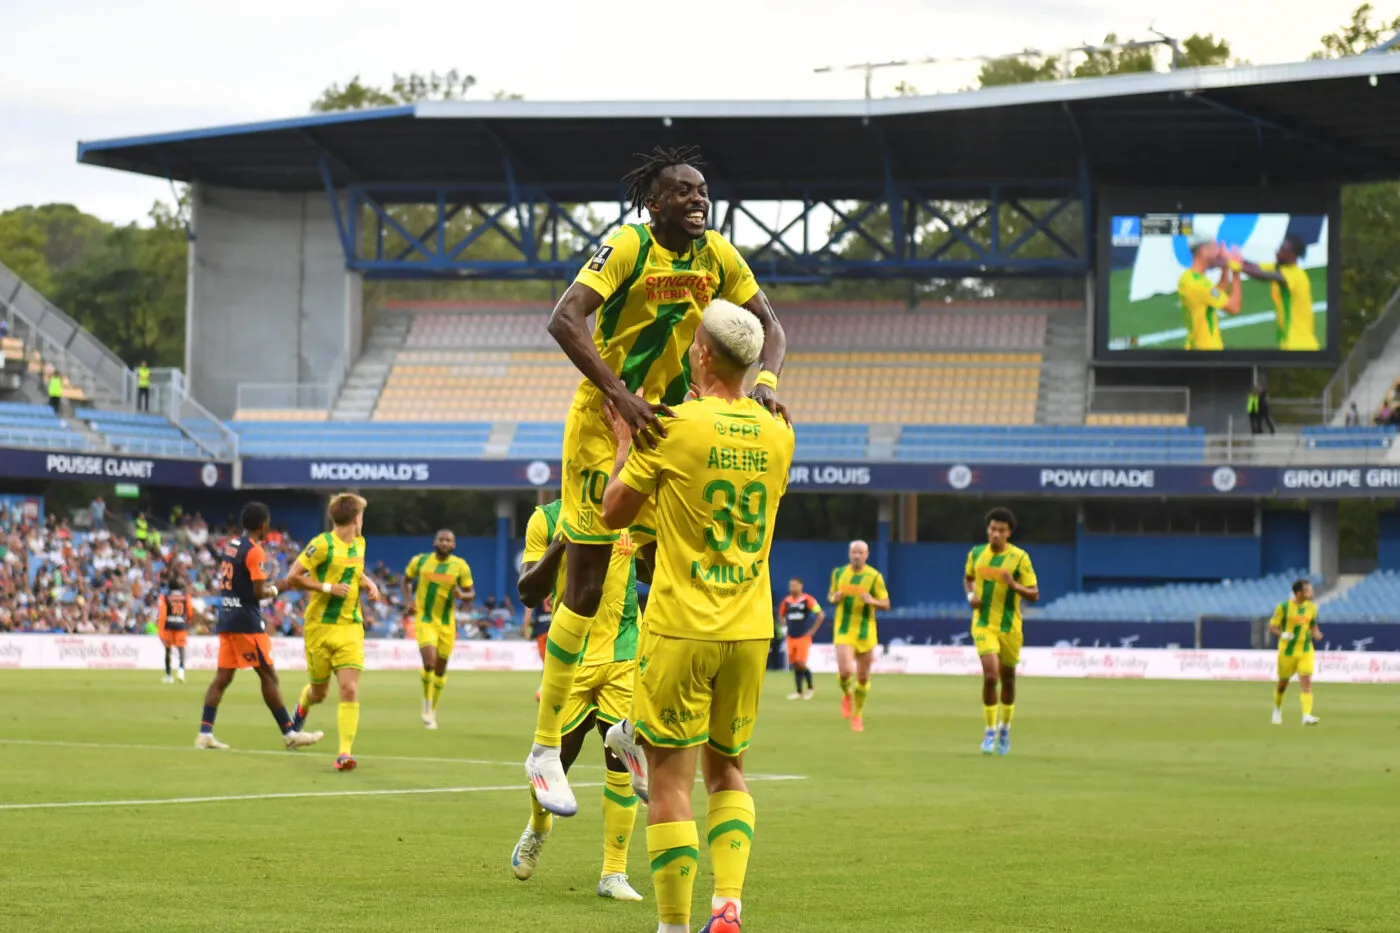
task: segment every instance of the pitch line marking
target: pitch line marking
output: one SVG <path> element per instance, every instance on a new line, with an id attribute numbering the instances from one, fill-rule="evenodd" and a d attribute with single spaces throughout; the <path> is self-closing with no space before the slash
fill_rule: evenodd
<path id="1" fill-rule="evenodd" d="M 460 794 L 510 791 L 519 792 L 524 785 L 520 784 L 468 786 L 436 788 L 386 789 L 294 792 L 167 798 L 75 801 L 44 802 L 13 804 L 0 804 L 0 811 L 111 807 L 130 807 L 265 800 L 417 795 L 434 794 Z M 748 781 L 780 781 L 805 780 L 802 776 L 784 775 L 750 775 Z M 573 788 L 597 788 L 606 786 L 601 782 L 571 783 Z"/>

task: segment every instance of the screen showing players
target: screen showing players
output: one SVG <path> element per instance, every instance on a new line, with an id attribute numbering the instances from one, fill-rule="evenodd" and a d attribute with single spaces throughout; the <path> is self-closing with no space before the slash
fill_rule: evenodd
<path id="1" fill-rule="evenodd" d="M 1107 351 L 1112 355 L 1146 351 L 1194 353 L 1241 351 L 1319 352 L 1327 349 L 1328 274 L 1328 217 L 1323 214 L 1116 213 L 1110 217 Z"/>

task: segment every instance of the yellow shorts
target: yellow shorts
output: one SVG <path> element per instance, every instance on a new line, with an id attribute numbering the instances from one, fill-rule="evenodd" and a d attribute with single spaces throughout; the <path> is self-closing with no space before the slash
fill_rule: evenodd
<path id="1" fill-rule="evenodd" d="M 602 414 L 602 398 L 596 391 L 584 390 L 577 395 L 566 418 L 562 453 L 563 471 L 561 478 L 562 492 L 559 531 L 570 542 L 585 544 L 609 544 L 617 540 L 619 532 L 605 527 L 601 518 L 603 493 L 615 462 L 616 441 Z M 655 540 L 655 513 L 653 501 L 649 500 L 634 521 L 629 532 L 639 547 Z"/>
<path id="2" fill-rule="evenodd" d="M 636 661 L 623 661 L 579 667 L 573 687 L 562 712 L 562 734 L 568 734 L 578 727 L 591 713 L 596 713 L 599 721 L 612 725 L 627 717 L 632 706 L 636 669 Z"/>
<path id="3" fill-rule="evenodd" d="M 1305 652 L 1298 655 L 1291 656 L 1280 653 L 1278 657 L 1278 676 L 1280 680 L 1289 679 L 1296 675 L 1311 677 L 1315 671 L 1315 652 Z"/>
<path id="4" fill-rule="evenodd" d="M 971 630 L 978 657 L 990 654 L 997 654 L 1003 667 L 1014 667 L 1018 664 L 1023 643 L 1023 633 L 1018 630 L 1003 632 L 996 628 L 989 626 L 981 627 L 974 625 Z"/>
<path id="5" fill-rule="evenodd" d="M 863 628 L 860 620 L 852 620 L 844 627 L 838 626 L 833 637 L 834 645 L 853 645 L 857 654 L 862 654 L 872 651 L 878 644 L 877 623 L 873 617 Z"/>
<path id="6" fill-rule="evenodd" d="M 434 645 L 439 658 L 450 658 L 455 644 L 456 630 L 455 624 L 444 624 L 420 619 L 415 622 L 416 640 L 420 648 L 426 645 Z"/>
<path id="7" fill-rule="evenodd" d="M 363 670 L 365 658 L 364 645 L 364 627 L 358 624 L 322 624 L 316 623 L 305 627 L 305 652 L 309 679 L 314 685 L 329 682 L 332 672 L 346 668 Z"/>
<path id="8" fill-rule="evenodd" d="M 658 747 L 689 748 L 705 743 L 728 757 L 740 755 L 750 744 L 756 720 L 770 644 L 770 640 L 714 641 L 674 638 L 654 634 L 644 629 L 640 637 L 638 669 L 631 719 L 642 742 Z"/>

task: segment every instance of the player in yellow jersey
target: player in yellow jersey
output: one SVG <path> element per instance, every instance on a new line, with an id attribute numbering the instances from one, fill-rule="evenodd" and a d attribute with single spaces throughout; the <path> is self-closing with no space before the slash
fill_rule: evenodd
<path id="1" fill-rule="evenodd" d="M 639 615 L 636 582 L 645 563 L 636 561 L 638 549 L 625 528 L 612 547 L 612 558 L 598 615 L 589 633 L 574 686 L 561 715 L 564 722 L 560 756 L 566 773 L 575 761 L 589 733 L 596 727 L 601 734 L 630 714 L 635 676 Z M 639 802 L 625 764 L 604 747 L 605 782 L 602 796 L 604 835 L 603 866 L 596 893 L 601 897 L 629 901 L 643 900 L 627 880 L 627 857 Z M 535 508 L 527 526 L 518 591 L 524 605 L 537 606 L 558 592 L 563 583 L 565 542 L 558 534 L 561 500 Z M 541 850 L 552 828 L 553 816 L 541 807 L 532 786 L 530 820 L 511 856 L 512 871 L 519 880 L 529 880 L 537 868 Z"/>
<path id="2" fill-rule="evenodd" d="M 1009 754 L 1009 731 L 1014 713 L 1017 666 L 1023 641 L 1022 600 L 1037 601 L 1039 597 L 1038 581 L 1029 555 L 1009 541 L 1016 527 L 1015 515 L 1007 508 L 991 509 L 985 519 L 987 544 L 974 547 L 969 553 L 965 566 L 964 589 L 973 613 L 971 632 L 983 672 L 982 700 L 984 709 L 985 734 L 981 748 L 982 754 Z M 998 718 L 998 680 L 1000 684 L 1000 714 Z"/>
<path id="3" fill-rule="evenodd" d="M 849 719 L 853 731 L 863 731 L 863 714 L 870 687 L 870 675 L 875 649 L 878 645 L 876 610 L 889 610 L 891 603 L 881 572 L 868 565 L 869 547 L 865 541 L 857 540 L 850 543 L 848 551 L 849 564 L 833 570 L 828 598 L 834 609 L 835 628 L 834 641 L 837 658 L 839 683 L 843 696 L 842 715 Z"/>
<path id="4" fill-rule="evenodd" d="M 416 555 L 407 565 L 402 583 L 404 599 L 413 603 L 416 638 L 423 666 L 421 675 L 423 695 L 422 720 L 427 729 L 437 729 L 436 710 L 445 685 L 446 671 L 455 644 L 456 628 L 456 608 L 459 599 L 468 607 L 475 595 L 470 566 L 461 558 L 454 555 L 455 535 L 451 530 L 443 529 L 435 533 L 434 552 Z M 415 591 L 409 591 L 416 582 Z"/>
<path id="5" fill-rule="evenodd" d="M 337 679 L 340 700 L 337 715 L 339 750 L 335 765 L 337 771 L 353 770 L 357 765 L 351 752 L 359 721 L 358 682 L 364 663 L 365 632 L 359 597 L 362 586 L 371 600 L 378 601 L 381 596 L 372 578 L 365 573 L 365 541 L 361 533 L 366 500 L 349 492 L 333 496 L 328 512 L 334 530 L 318 536 L 305 546 L 281 588 L 294 587 L 308 594 L 304 617 L 304 639 L 309 683 L 301 693 L 294 720 L 299 731 L 311 707 L 325 700 L 332 673 Z"/>
<path id="6" fill-rule="evenodd" d="M 1242 280 L 1236 270 L 1228 265 L 1223 266 L 1221 282 L 1217 288 L 1205 274 L 1208 269 L 1222 266 L 1222 250 L 1217 242 L 1201 238 L 1191 242 L 1192 265 L 1179 278 L 1178 293 L 1186 328 L 1185 349 L 1201 351 L 1224 349 L 1218 312 L 1234 315 L 1239 313 L 1242 297 Z"/>
<path id="7" fill-rule="evenodd" d="M 565 423 L 560 528 L 566 541 L 568 569 L 563 597 L 556 603 L 547 644 L 534 743 L 525 770 L 544 807 L 559 816 L 577 811 L 560 760 L 561 721 L 555 711 L 563 706 L 571 690 L 579 654 L 598 611 L 616 532 L 604 526 L 598 516 L 617 445 L 602 411 L 606 402 L 619 413 L 641 447 L 652 448 L 666 433 L 657 418 L 685 399 L 690 384 L 686 355 L 704 308 L 715 297 L 727 299 L 755 316 L 765 335 L 759 378 L 751 396 L 772 413 L 783 411 L 775 393 L 785 354 L 785 336 L 771 308 L 739 252 L 720 233 L 706 228 L 711 204 L 697 149 L 656 147 L 624 178 L 633 207 L 648 214 L 648 223 L 625 226 L 597 250 L 556 305 L 548 330 L 583 376 Z M 649 510 L 642 510 L 631 532 L 639 545 L 654 537 Z M 597 318 L 591 332 L 586 321 L 591 315 Z"/>
<path id="8" fill-rule="evenodd" d="M 647 503 L 655 499 L 657 542 L 656 567 L 639 647 L 636 693 L 630 719 L 608 731 L 608 744 L 632 770 L 635 784 L 649 785 L 647 844 L 660 923 L 657 933 L 687 933 L 700 843 L 690 801 L 697 761 L 701 761 L 709 799 L 707 837 L 715 881 L 711 916 L 703 932 L 739 931 L 742 891 L 753 839 L 754 806 L 744 778 L 744 756 L 753 736 L 771 637 L 769 558 L 779 503 L 786 489 L 795 440 L 790 425 L 742 392 L 746 370 L 760 358 L 764 333 L 755 317 L 724 300 L 709 303 L 689 354 L 699 397 L 676 407 L 656 448 L 633 443 L 630 454 L 620 449 L 604 497 L 602 518 L 607 528 L 628 528 Z"/>
<path id="9" fill-rule="evenodd" d="M 1316 333 L 1311 284 L 1307 271 L 1299 267 L 1299 261 L 1306 255 L 1307 244 L 1295 234 L 1287 234 L 1276 252 L 1275 263 L 1255 264 L 1241 261 L 1238 257 L 1232 257 L 1233 261 L 1240 265 L 1245 276 L 1271 282 L 1271 296 L 1276 309 L 1277 337 L 1280 349 L 1291 351 L 1318 351 L 1320 347 Z"/>
<path id="10" fill-rule="evenodd" d="M 1311 583 L 1305 579 L 1299 579 L 1292 584 L 1292 599 L 1278 604 L 1270 622 L 1270 630 L 1278 639 L 1278 681 L 1274 697 L 1273 724 L 1281 724 L 1283 699 L 1290 680 L 1295 674 L 1300 681 L 1302 718 L 1303 725 L 1315 725 L 1320 721 L 1313 713 L 1312 677 L 1315 672 L 1315 640 L 1323 636 L 1317 622 L 1317 606 L 1312 602 L 1313 592 Z"/>

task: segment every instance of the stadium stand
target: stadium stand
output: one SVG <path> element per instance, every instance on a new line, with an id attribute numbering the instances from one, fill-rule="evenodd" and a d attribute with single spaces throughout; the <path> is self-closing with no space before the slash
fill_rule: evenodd
<path id="1" fill-rule="evenodd" d="M 1398 430 L 1393 426 L 1371 426 L 1327 427 L 1309 426 L 1301 429 L 1302 444 L 1311 449 L 1354 449 L 1391 448 Z"/>
<path id="2" fill-rule="evenodd" d="M 84 408 L 75 411 L 75 417 L 86 422 L 116 451 L 153 456 L 184 457 L 197 458 L 202 456 L 201 448 L 163 415 Z"/>
<path id="3" fill-rule="evenodd" d="M 1085 425 L 1096 427 L 1186 427 L 1188 417 L 1184 414 L 1150 413 L 1116 413 L 1112 414 L 1090 413 L 1085 418 Z"/>
<path id="4" fill-rule="evenodd" d="M 1109 462 L 1120 464 L 1201 463 L 1205 458 L 1205 432 L 1199 428 L 1154 428 L 1038 427 L 970 428 L 912 425 L 904 427 L 895 450 L 897 459 L 979 462 L 1074 464 Z"/>
<path id="5" fill-rule="evenodd" d="M 0 443 L 9 446 L 30 447 L 69 450 L 85 450 L 88 446 L 86 439 L 82 434 L 75 432 L 67 421 L 57 416 L 48 405 L 10 402 L 2 402 L 0 407 Z"/>
<path id="6" fill-rule="evenodd" d="M 808 420 L 825 423 L 1034 424 L 1048 322 L 1044 310 L 969 305 L 911 309 L 895 305 L 843 303 L 785 310 L 783 319 L 791 351 L 783 397 Z M 374 412 L 375 421 L 479 419 L 528 422 L 562 422 L 579 377 L 548 336 L 545 309 L 455 306 L 455 310 L 414 312 L 402 349 L 397 353 Z"/>
<path id="7" fill-rule="evenodd" d="M 1227 580 L 1217 584 L 1173 584 L 1161 587 L 1105 589 L 1089 593 L 1072 593 L 1055 600 L 1038 611 L 1037 618 L 1044 620 L 1190 621 L 1204 615 L 1267 617 L 1287 595 L 1294 580 L 1307 575 L 1305 571 L 1295 570 L 1254 579 Z M 1321 586 L 1321 578 L 1313 578 L 1314 585 Z"/>
<path id="8" fill-rule="evenodd" d="M 399 458 L 411 453 L 414 457 L 449 457 L 470 458 L 483 456 L 492 427 L 489 423 L 304 423 L 274 422 L 236 422 L 229 424 L 239 435 L 241 453 L 246 456 L 284 457 L 376 457 Z M 551 453 L 558 455 L 557 435 Z"/>
<path id="9" fill-rule="evenodd" d="M 1395 620 L 1400 609 L 1400 571 L 1390 570 L 1380 570 L 1372 573 L 1321 607 L 1319 611 L 1320 624 L 1324 625 L 1329 620 L 1352 622 L 1375 622 Z"/>

